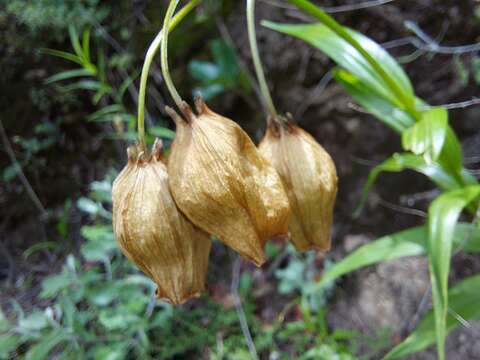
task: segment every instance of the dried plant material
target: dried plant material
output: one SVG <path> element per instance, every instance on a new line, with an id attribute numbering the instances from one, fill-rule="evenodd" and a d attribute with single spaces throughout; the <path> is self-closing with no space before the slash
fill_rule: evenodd
<path id="1" fill-rule="evenodd" d="M 171 150 L 168 165 L 171 191 L 178 206 L 194 224 L 211 234 L 259 266 L 265 262 L 264 247 L 266 241 L 274 237 L 287 234 L 290 210 L 287 197 L 279 177 L 275 170 L 260 154 L 246 133 L 234 122 L 211 111 L 201 99 L 196 99 L 197 115 L 193 114 L 188 105 L 184 104 L 182 111 L 185 118 L 181 117 L 171 109 L 166 109 L 177 124 L 177 134 Z"/>
<path id="2" fill-rule="evenodd" d="M 124 254 L 157 284 L 157 297 L 173 304 L 181 304 L 200 295 L 204 290 L 211 242 L 208 235 L 191 224 L 178 209 L 171 195 L 169 188 L 167 169 L 162 160 L 161 142 L 156 141 L 151 154 L 142 151 L 137 145 L 128 149 L 129 162 L 114 182 L 112 191 L 113 205 L 113 225 L 117 240 Z"/>
<path id="3" fill-rule="evenodd" d="M 331 245 L 331 230 L 333 219 L 333 212 L 337 191 L 337 178 L 335 166 L 330 156 L 315 140 L 312 136 L 300 128 L 290 123 L 282 123 L 271 120 L 266 134 L 259 146 L 259 150 L 265 158 L 269 160 L 280 176 L 288 196 L 292 212 L 290 224 L 290 238 L 298 251 L 304 251 L 315 249 L 322 251 L 328 251 Z"/>

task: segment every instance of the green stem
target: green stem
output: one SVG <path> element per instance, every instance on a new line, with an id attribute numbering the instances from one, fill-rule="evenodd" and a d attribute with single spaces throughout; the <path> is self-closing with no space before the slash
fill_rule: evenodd
<path id="1" fill-rule="evenodd" d="M 271 94 L 269 90 L 265 75 L 261 61 L 258 48 L 256 36 L 255 19 L 255 0 L 247 0 L 247 13 L 248 35 L 252 56 L 257 78 L 259 83 L 261 93 L 262 93 L 264 103 L 266 108 L 270 114 L 274 119 L 278 119 L 278 114 L 274 105 Z"/>
<path id="2" fill-rule="evenodd" d="M 349 32 L 335 20 L 321 9 L 306 0 L 288 0 L 288 2 L 296 6 L 300 9 L 309 14 L 317 19 L 355 48 L 370 64 L 392 91 L 400 100 L 404 106 L 406 111 L 408 111 L 414 118 L 418 120 L 420 116 L 418 112 L 415 108 L 413 99 L 404 92 L 375 59 L 371 56 L 369 52 L 364 49 L 357 40 L 353 38 Z"/>
<path id="3" fill-rule="evenodd" d="M 164 21 L 163 27 L 166 31 L 167 35 L 162 37 L 161 52 L 161 58 L 162 72 L 164 80 L 169 91 L 174 101 L 179 109 L 182 109 L 182 103 L 183 101 L 174 84 L 171 77 L 169 67 L 168 60 L 168 30 L 170 27 L 171 20 L 177 6 L 180 0 L 171 0 L 167 9 Z"/>
<path id="4" fill-rule="evenodd" d="M 138 136 L 140 145 L 144 148 L 145 146 L 145 128 L 144 124 L 145 114 L 145 106 L 146 92 L 149 73 L 150 68 L 155 56 L 160 48 L 163 36 L 163 28 L 157 35 L 149 47 L 145 59 L 142 70 L 140 85 L 138 104 L 138 116 L 137 120 L 138 124 Z M 175 16 L 170 23 L 169 32 L 171 32 L 202 0 L 191 0 L 188 4 L 183 7 Z"/>

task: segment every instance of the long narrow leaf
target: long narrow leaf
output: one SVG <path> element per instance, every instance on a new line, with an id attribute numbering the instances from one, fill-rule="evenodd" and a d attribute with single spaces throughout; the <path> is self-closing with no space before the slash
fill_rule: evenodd
<path id="1" fill-rule="evenodd" d="M 444 346 L 446 334 L 446 322 L 448 306 L 448 274 L 449 274 L 453 240 L 455 227 L 462 210 L 480 195 L 480 186 L 471 186 L 451 191 L 443 194 L 433 201 L 429 209 L 429 218 L 428 225 L 429 229 L 428 244 L 428 251 L 429 263 L 432 287 L 432 295 L 434 307 L 435 320 L 438 356 L 440 360 L 444 360 L 445 356 L 444 351 Z"/>
<path id="2" fill-rule="evenodd" d="M 319 23 L 313 24 L 303 24 L 299 25 L 281 24 L 266 21 L 262 21 L 262 25 L 273 30 L 293 36 L 305 41 L 322 51 L 340 66 L 359 78 L 372 89 L 392 103 L 401 107 L 401 104 L 389 87 L 369 63 L 355 48 L 324 25 Z M 345 28 L 355 40 L 359 42 L 362 47 L 371 54 L 399 86 L 405 94 L 410 97 L 413 103 L 415 97 L 411 83 L 401 67 L 381 46 L 369 38 L 355 31 Z"/>
<path id="3" fill-rule="evenodd" d="M 42 53 L 60 58 L 73 62 L 80 65 L 83 65 L 82 59 L 75 55 L 70 53 L 53 49 L 49 49 L 47 48 L 41 50 Z"/>
<path id="4" fill-rule="evenodd" d="M 480 319 L 480 290 L 480 273 L 464 280 L 449 290 L 448 302 L 451 310 L 446 323 L 446 330 L 449 332 L 457 327 L 461 324 L 458 318 L 452 314 L 456 314 L 465 320 Z M 411 354 L 425 349 L 434 343 L 436 339 L 435 330 L 435 320 L 433 312 L 431 310 L 424 318 L 415 330 L 407 338 L 388 353 L 383 360 L 391 360 L 401 358 Z"/>
<path id="5" fill-rule="evenodd" d="M 416 256 L 426 254 L 427 250 L 428 227 L 425 225 L 417 227 L 411 228 L 391 235 L 387 235 L 362 246 L 328 269 L 324 274 L 316 286 L 312 290 L 313 292 L 320 288 L 326 283 L 330 282 L 346 274 L 367 266 L 376 264 L 381 262 L 409 256 Z M 471 252 L 478 252 L 480 245 L 480 230 L 473 225 L 466 223 L 458 223 L 455 229 L 454 242 L 456 247 L 464 249 Z"/>
<path id="6" fill-rule="evenodd" d="M 450 190 L 458 188 L 460 185 L 454 177 L 447 172 L 436 162 L 427 162 L 422 156 L 406 153 L 399 154 L 397 153 L 380 164 L 375 167 L 370 173 L 365 186 L 359 206 L 355 211 L 355 215 L 358 216 L 367 198 L 370 191 L 379 175 L 383 172 L 400 172 L 408 169 L 416 171 L 425 175 L 439 187 L 444 190 Z"/>
<path id="7" fill-rule="evenodd" d="M 89 70 L 85 69 L 73 69 L 75 70 L 70 70 L 61 72 L 50 77 L 46 79 L 44 83 L 46 84 L 50 84 L 56 82 L 70 79 L 80 77 L 84 77 L 91 76 L 95 75 Z"/>
<path id="8" fill-rule="evenodd" d="M 398 133 L 401 133 L 405 130 L 413 125 L 415 121 L 408 113 L 395 106 L 382 96 L 378 94 L 360 79 L 356 76 L 343 69 L 336 69 L 334 73 L 335 80 L 341 84 L 350 96 L 362 106 L 367 111 Z"/>

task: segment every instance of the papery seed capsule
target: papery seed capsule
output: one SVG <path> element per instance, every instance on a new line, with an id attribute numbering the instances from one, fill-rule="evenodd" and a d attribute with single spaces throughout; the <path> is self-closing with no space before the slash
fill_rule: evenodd
<path id="1" fill-rule="evenodd" d="M 166 109 L 177 124 L 177 134 L 171 149 L 168 165 L 171 192 L 179 208 L 196 225 L 211 234 L 259 266 L 265 261 L 264 248 L 265 242 L 273 237 L 287 234 L 290 210 L 287 197 L 278 175 L 271 165 L 259 154 L 255 146 L 246 133 L 234 122 L 211 111 L 201 99 L 196 99 L 197 116 L 193 113 L 186 103 L 182 109 L 185 119 L 181 117 L 171 109 Z"/>
<path id="2" fill-rule="evenodd" d="M 167 168 L 162 161 L 162 144 L 157 140 L 150 154 L 141 150 L 139 146 L 133 146 L 128 149 L 129 162 L 114 182 L 112 191 L 113 205 L 113 224 L 116 237 L 123 253 L 157 284 L 157 297 L 173 304 L 181 304 L 200 295 L 204 290 L 211 242 L 208 235 L 190 223 L 178 209 L 171 195 L 169 188 Z"/>
<path id="3" fill-rule="evenodd" d="M 304 251 L 315 249 L 322 251 L 328 251 L 331 245 L 331 230 L 333 219 L 333 212 L 337 191 L 337 178 L 336 169 L 333 161 L 329 155 L 312 136 L 297 126 L 290 123 L 283 123 L 271 120 L 264 138 L 259 145 L 259 150 L 265 158 L 269 160 L 280 176 L 288 196 L 292 212 L 290 224 L 290 239 L 298 251 Z"/>

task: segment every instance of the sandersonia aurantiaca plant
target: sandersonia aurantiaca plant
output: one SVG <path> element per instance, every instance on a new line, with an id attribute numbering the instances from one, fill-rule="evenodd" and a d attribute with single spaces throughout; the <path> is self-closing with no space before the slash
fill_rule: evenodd
<path id="1" fill-rule="evenodd" d="M 139 132 L 139 142 L 128 149 L 128 163 L 114 182 L 112 190 L 113 214 L 113 226 L 117 241 L 123 253 L 157 284 L 156 294 L 158 298 L 173 304 L 181 304 L 200 295 L 204 291 L 211 243 L 209 235 L 196 227 L 179 211 L 172 197 L 169 184 L 167 168 L 164 162 L 161 142 L 156 141 L 151 151 L 145 146 L 144 111 L 146 82 L 150 65 L 159 46 L 162 33 L 160 32 L 148 51 L 142 75 L 138 114 Z M 192 1 L 180 11 L 174 20 L 175 25 L 200 1 Z"/>
<path id="2" fill-rule="evenodd" d="M 329 250 L 331 243 L 331 232 L 333 220 L 333 213 L 337 191 L 337 177 L 335 165 L 331 157 L 311 135 L 293 123 L 292 119 L 278 115 L 272 100 L 261 63 L 256 38 L 254 10 L 255 6 L 255 0 L 247 0 L 247 16 L 249 39 L 255 68 L 265 106 L 269 114 L 269 119 L 265 136 L 259 146 L 260 152 L 274 167 L 280 176 L 288 197 L 292 213 L 289 228 L 291 241 L 298 251 L 304 251 L 314 249 L 325 251 Z"/>
<path id="3" fill-rule="evenodd" d="M 181 114 L 168 107 L 167 111 L 176 123 L 177 129 L 176 137 L 172 145 L 168 165 L 170 187 L 174 198 L 179 208 L 195 225 L 211 234 L 258 266 L 265 262 L 264 247 L 267 240 L 280 236 L 285 236 L 288 232 L 290 209 L 288 199 L 279 176 L 271 164 L 262 157 L 248 135 L 233 121 L 210 110 L 201 98 L 196 99 L 196 115 L 181 98 L 171 80 L 168 65 L 168 35 L 162 38 L 162 70 L 166 84 Z M 169 29 L 170 19 L 178 1 L 172 1 L 167 11 L 163 29 Z"/>

